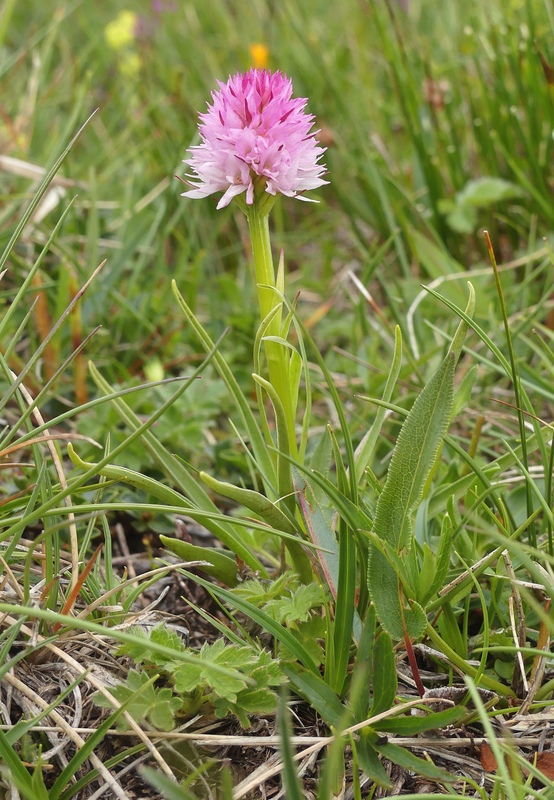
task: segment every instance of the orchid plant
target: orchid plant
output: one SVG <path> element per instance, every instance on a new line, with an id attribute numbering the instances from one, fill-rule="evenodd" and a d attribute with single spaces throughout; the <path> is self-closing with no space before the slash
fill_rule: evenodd
<path id="1" fill-rule="evenodd" d="M 229 520 L 176 457 L 161 448 L 147 428 L 118 400 L 122 415 L 144 441 L 180 493 L 142 475 L 103 462 L 95 467 L 106 478 L 128 482 L 163 501 L 166 509 L 182 510 L 203 522 L 228 550 L 198 548 L 187 542 L 162 536 L 161 542 L 185 560 L 207 561 L 207 572 L 229 587 L 237 586 L 240 561 L 261 577 L 270 577 L 266 559 L 254 553 L 247 535 L 255 530 L 280 537 L 288 552 L 296 582 L 311 584 L 316 569 L 326 590 L 320 603 L 333 602 L 333 614 L 326 614 L 325 681 L 341 698 L 346 690 L 351 644 L 364 642 L 364 620 L 371 601 L 391 655 L 393 640 L 405 640 L 407 652 L 413 656 L 410 640 L 420 637 L 428 626 L 426 608 L 446 575 L 452 539 L 452 527 L 445 516 L 438 556 L 416 546 L 411 523 L 437 460 L 453 409 L 455 368 L 474 307 L 473 289 L 450 349 L 406 417 L 384 487 L 376 492 L 376 479 L 366 481 L 366 472 L 385 417 L 380 412 L 355 453 L 342 407 L 324 363 L 315 349 L 341 424 L 343 448 L 331 430 L 326 431 L 316 462 L 304 463 L 309 413 L 305 414 L 299 445 L 297 434 L 300 380 L 304 371 L 309 396 L 309 372 L 300 323 L 297 349 L 289 340 L 289 329 L 296 320 L 294 309 L 286 303 L 284 257 L 275 271 L 270 240 L 269 215 L 279 195 L 306 200 L 303 193 L 325 185 L 324 149 L 317 142 L 313 116 L 305 112 L 306 98 L 292 98 L 292 82 L 279 72 L 253 69 L 219 84 L 206 113 L 200 115 L 200 144 L 189 149 L 186 198 L 198 199 L 222 192 L 217 208 L 223 208 L 234 202 L 248 219 L 261 321 L 254 345 L 254 379 L 257 389 L 257 418 L 222 355 L 173 283 L 175 297 L 207 353 L 206 365 L 211 359 L 234 399 L 246 430 L 245 447 L 263 487 L 261 491 L 226 483 L 200 471 L 199 477 L 211 490 L 254 512 L 258 520 L 246 515 Z M 318 665 L 302 642 L 240 595 L 208 585 L 222 600 L 258 619 L 302 665 L 300 672 L 288 675 L 299 692 L 307 669 L 311 682 L 319 680 Z M 385 389 L 384 404 L 390 403 L 401 363 L 401 335 L 397 329 L 395 357 Z M 268 398 L 274 411 L 270 420 L 266 412 Z M 369 502 L 361 501 L 362 487 Z M 93 469 L 95 465 L 80 463 L 83 468 Z"/>
<path id="2" fill-rule="evenodd" d="M 287 457 L 298 458 L 299 452 L 296 431 L 296 419 L 301 359 L 286 339 L 292 317 L 283 313 L 285 298 L 283 258 L 276 273 L 270 239 L 269 218 L 271 210 L 280 195 L 309 201 L 304 192 L 324 186 L 325 165 L 320 161 L 326 149 L 318 145 L 313 125 L 314 116 L 305 112 L 307 98 L 293 98 L 292 81 L 280 72 L 252 68 L 247 73 L 233 75 L 225 84 L 219 81 L 219 91 L 214 92 L 207 113 L 200 114 L 199 130 L 202 143 L 189 149 L 190 156 L 185 161 L 193 173 L 187 176 L 190 187 L 182 196 L 200 199 L 223 191 L 216 208 L 224 208 L 234 201 L 247 217 L 250 234 L 261 323 L 260 331 L 266 358 L 268 378 L 255 373 L 261 418 L 266 419 L 261 389 L 266 392 L 273 406 L 278 441 L 273 441 L 268 425 L 264 424 L 267 446 L 277 447 L 277 497 L 290 507 L 294 506 L 291 472 Z M 306 576 L 310 572 L 303 554 L 293 542 L 289 549 L 298 571 Z"/>
<path id="3" fill-rule="evenodd" d="M 285 282 L 282 258 L 276 276 L 272 256 L 269 231 L 269 214 L 279 194 L 305 200 L 303 192 L 324 186 L 323 148 L 318 145 L 312 127 L 314 116 L 305 113 L 306 99 L 292 97 L 292 82 L 279 72 L 253 69 L 221 83 L 206 114 L 200 114 L 201 144 L 191 148 L 185 163 L 191 168 L 185 197 L 202 198 L 223 191 L 216 208 L 224 208 L 234 200 L 246 215 L 250 229 L 264 345 L 269 379 L 254 373 L 255 381 L 264 388 L 272 403 L 277 434 L 275 443 L 266 424 L 266 442 L 276 451 L 278 503 L 285 503 L 294 519 L 295 492 L 312 539 L 321 542 L 323 526 L 314 524 L 313 499 L 293 483 L 291 463 L 299 457 L 296 435 L 300 356 L 286 340 L 292 316 L 283 314 Z M 334 552 L 333 565 L 320 561 L 338 605 L 348 608 L 340 645 L 347 648 L 352 628 L 356 639 L 360 637 L 361 621 L 354 610 L 353 589 L 356 583 L 356 560 L 367 561 L 368 590 L 383 628 L 397 639 L 415 637 L 422 635 L 427 619 L 418 601 L 429 598 L 428 586 L 420 585 L 417 575 L 419 568 L 417 555 L 408 556 L 412 547 L 411 518 L 418 504 L 450 420 L 454 387 L 454 371 L 468 325 L 462 322 L 447 357 L 427 385 L 407 419 L 373 520 L 360 516 L 345 527 L 343 518 L 338 531 L 325 530 L 326 541 Z M 293 564 L 302 579 L 309 580 L 312 572 L 299 542 L 287 542 Z M 369 452 L 364 443 L 358 463 L 350 465 L 352 475 L 363 475 Z M 361 547 L 362 555 L 357 557 L 352 542 L 358 531 L 365 528 L 368 537 Z M 349 492 L 347 479 L 342 484 L 349 500 L 357 504 L 356 480 L 352 477 Z M 341 656 L 343 662 L 338 682 L 339 688 L 346 669 L 347 657 Z M 466 313 L 472 313 L 474 302 L 472 288 Z M 225 492 L 225 487 L 207 478 L 213 488 Z M 260 416 L 264 418 L 264 402 L 258 393 Z M 351 544 L 336 545 L 336 537 Z M 449 539 L 445 538 L 445 550 L 449 553 Z M 327 484 L 328 499 L 334 489 Z M 336 566 L 342 575 L 331 573 Z M 236 490 L 226 491 L 236 498 Z M 342 460 L 339 451 L 334 461 Z"/>

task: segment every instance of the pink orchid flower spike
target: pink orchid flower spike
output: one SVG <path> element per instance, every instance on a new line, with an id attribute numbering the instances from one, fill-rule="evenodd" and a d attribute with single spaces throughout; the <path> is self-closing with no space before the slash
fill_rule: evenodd
<path id="1" fill-rule="evenodd" d="M 292 81 L 280 72 L 256 69 L 251 69 L 247 72 L 230 77 L 227 83 L 218 82 L 220 89 L 212 93 L 213 104 L 208 104 L 208 112 L 200 115 L 199 130 L 202 143 L 189 149 L 190 157 L 184 161 L 192 170 L 187 182 L 191 189 L 182 195 L 193 198 L 203 198 L 217 192 L 224 192 L 217 205 L 218 209 L 227 206 L 233 198 L 243 194 L 246 205 L 251 205 L 265 193 L 274 196 L 280 194 L 305 200 L 302 193 L 329 183 L 322 178 L 326 170 L 321 161 L 325 148 L 319 146 L 312 128 L 314 117 L 305 112 L 306 98 L 292 98 Z"/>

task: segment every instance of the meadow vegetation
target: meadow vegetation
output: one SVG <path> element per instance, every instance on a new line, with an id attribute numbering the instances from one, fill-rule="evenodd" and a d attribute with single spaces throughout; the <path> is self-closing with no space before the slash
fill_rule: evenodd
<path id="1" fill-rule="evenodd" d="M 288 798 L 470 797 L 506 800 L 553 796 L 554 468 L 554 273 L 553 268 L 554 6 L 551 0 L 340 0 L 209 0 L 164 0 L 100 3 L 3 0 L 0 6 L 0 456 L 0 795 L 13 800 L 109 798 Z M 217 198 L 183 198 L 186 149 L 199 144 L 198 121 L 219 81 L 253 66 L 285 72 L 315 118 L 329 182 L 310 193 L 317 204 L 278 197 L 270 218 L 277 301 L 260 316 L 256 266 L 260 245 L 239 201 L 217 210 Z"/>

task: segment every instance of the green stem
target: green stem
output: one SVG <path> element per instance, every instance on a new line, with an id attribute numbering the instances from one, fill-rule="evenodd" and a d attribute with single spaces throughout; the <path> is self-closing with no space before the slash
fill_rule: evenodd
<path id="1" fill-rule="evenodd" d="M 269 213 L 273 204 L 273 198 L 265 194 L 249 206 L 243 205 L 249 224 L 260 312 L 262 322 L 270 317 L 264 337 L 264 346 L 269 376 L 269 383 L 266 389 L 274 407 L 278 432 L 279 451 L 277 457 L 278 492 L 294 514 L 294 491 L 289 457 L 298 458 L 298 449 L 295 430 L 295 419 L 296 399 L 291 396 L 289 367 L 290 357 L 287 347 L 271 337 L 282 338 L 282 294 L 277 285 L 271 249 L 269 230 Z M 300 543 L 286 541 L 286 545 L 294 568 L 302 582 L 307 583 L 313 578 L 311 563 Z"/>
<path id="2" fill-rule="evenodd" d="M 247 216 L 249 223 L 260 311 L 262 322 L 277 306 L 281 310 L 275 314 L 268 327 L 266 337 L 280 337 L 282 333 L 281 329 L 282 315 L 281 311 L 282 300 L 277 289 L 269 233 L 269 209 L 258 201 L 247 208 Z M 290 394 L 289 369 L 289 356 L 286 348 L 278 342 L 265 340 L 264 344 L 268 367 L 269 379 L 281 402 L 285 413 L 290 453 L 294 458 L 298 452 L 295 430 L 294 402 Z M 281 487 L 288 492 L 291 487 Z"/>

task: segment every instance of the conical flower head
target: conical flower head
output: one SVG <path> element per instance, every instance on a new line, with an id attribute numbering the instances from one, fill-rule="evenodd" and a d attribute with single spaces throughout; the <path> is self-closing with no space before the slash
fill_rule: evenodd
<path id="1" fill-rule="evenodd" d="M 250 205 L 264 192 L 274 195 L 281 194 L 302 199 L 301 192 L 318 188 L 328 182 L 321 177 L 325 172 L 325 166 L 319 162 L 325 150 L 319 146 L 311 129 L 315 117 L 304 112 L 307 100 L 303 98 L 292 98 L 292 81 L 280 72 L 252 69 L 246 73 L 233 76 L 225 83 L 219 82 L 220 89 L 212 93 L 213 104 L 209 104 L 207 113 L 199 115 L 201 120 L 199 127 L 202 144 L 190 148 L 191 158 L 184 161 L 193 171 L 188 182 L 192 188 L 182 195 L 194 198 L 204 198 L 216 192 L 224 192 L 216 208 L 226 207 L 236 195 L 245 194 L 246 203 Z"/>

